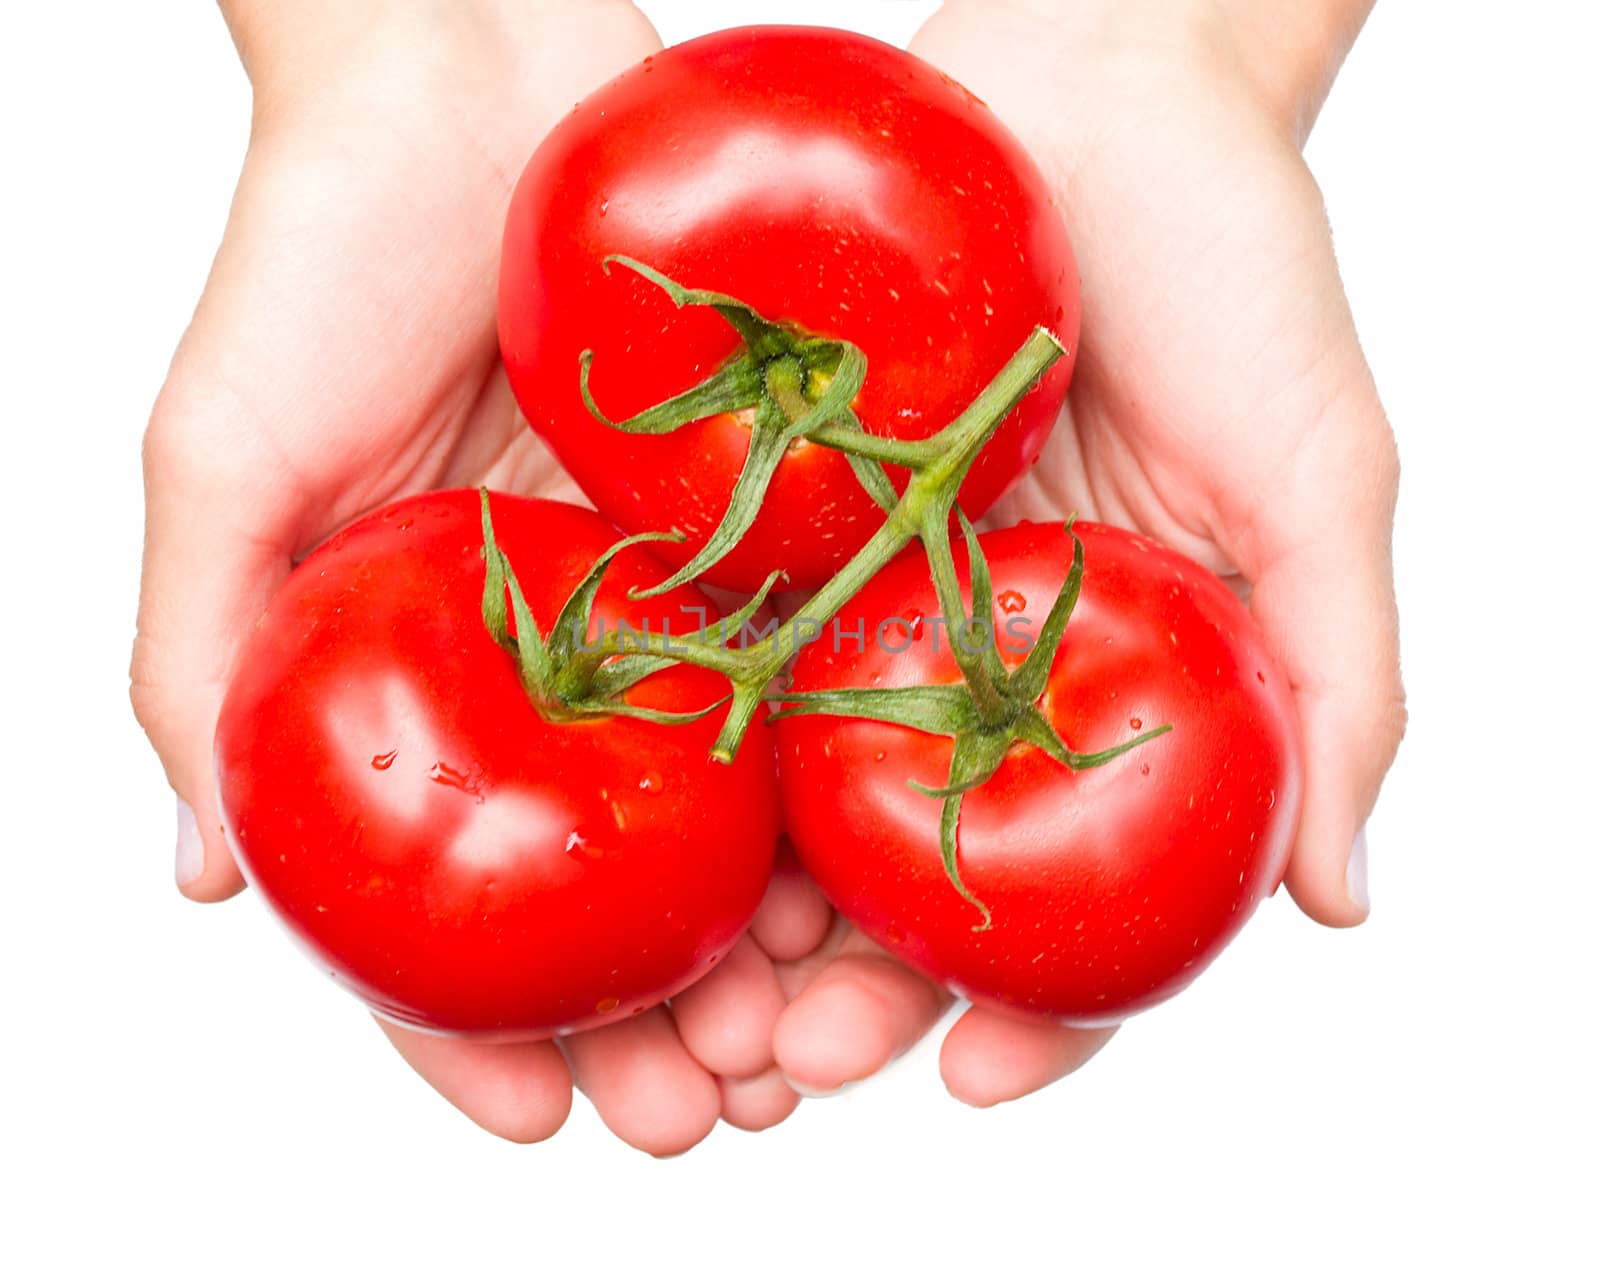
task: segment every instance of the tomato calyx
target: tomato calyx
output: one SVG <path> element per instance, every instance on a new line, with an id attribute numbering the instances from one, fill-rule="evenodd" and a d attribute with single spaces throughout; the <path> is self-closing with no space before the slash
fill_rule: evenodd
<path id="1" fill-rule="evenodd" d="M 790 445 L 802 438 L 842 450 L 864 488 L 886 515 L 893 510 L 897 496 L 879 460 L 895 461 L 897 443 L 867 435 L 851 406 L 862 386 L 867 367 L 865 355 L 851 342 L 813 336 L 798 328 L 769 320 L 738 299 L 712 290 L 690 289 L 638 260 L 615 254 L 602 262 L 608 274 L 612 262 L 626 266 L 664 291 L 679 309 L 692 305 L 713 309 L 737 332 L 745 347 L 713 374 L 687 390 L 622 421 L 611 421 L 597 405 L 589 388 L 594 356 L 592 349 L 580 354 L 580 390 L 586 407 L 596 419 L 624 433 L 662 435 L 709 417 L 747 411 L 752 413 L 750 446 L 725 514 L 698 553 L 669 578 L 647 590 L 630 593 L 640 599 L 657 596 L 704 573 L 733 550 L 754 521 L 771 480 Z"/>
<path id="2" fill-rule="evenodd" d="M 1035 641 L 1021 664 L 1009 671 L 1000 657 L 993 615 L 994 593 L 989 569 L 974 528 L 959 507 L 953 509 L 964 538 L 970 573 L 971 613 L 962 599 L 949 538 L 948 505 L 935 504 L 924 523 L 923 536 L 952 651 L 964 678 L 961 683 L 885 689 L 867 688 L 789 693 L 775 718 L 823 715 L 872 719 L 954 739 L 947 783 L 940 788 L 909 782 L 914 790 L 942 801 L 939 854 L 950 884 L 983 915 L 973 931 L 986 931 L 994 920 L 988 906 L 964 884 L 956 843 L 964 795 L 987 782 L 1016 745 L 1032 746 L 1073 772 L 1099 767 L 1173 729 L 1166 723 L 1116 746 L 1085 754 L 1071 749 L 1038 707 L 1055 657 L 1081 591 L 1085 552 L 1069 518 L 1064 527 L 1073 541 L 1073 562 Z"/>
<path id="3" fill-rule="evenodd" d="M 706 716 L 723 703 L 722 699 L 698 711 L 682 713 L 632 705 L 621 698 L 628 688 L 675 661 L 640 657 L 630 658 L 630 668 L 613 670 L 603 681 L 573 669 L 574 659 L 586 642 L 596 594 L 613 560 L 627 548 L 643 543 L 681 541 L 682 536 L 674 533 L 641 534 L 622 539 L 604 551 L 566 601 L 548 635 L 541 633 L 508 558 L 498 545 L 494 532 L 489 492 L 479 488 L 485 566 L 482 617 L 490 636 L 515 661 L 523 688 L 538 713 L 548 721 L 561 722 L 612 715 L 626 716 L 666 725 L 688 724 Z"/>
<path id="4" fill-rule="evenodd" d="M 1067 351 L 1051 332 L 1038 326 L 964 411 L 932 437 L 911 443 L 882 439 L 829 422 L 812 432 L 848 442 L 863 459 L 897 462 L 912 471 L 904 494 L 894 499 L 884 521 L 855 556 L 785 621 L 763 629 L 749 646 L 729 647 L 727 641 L 743 629 L 782 574 L 772 573 L 744 608 L 688 636 L 659 632 L 641 636 L 620 628 L 586 640 L 588 611 L 605 566 L 616 552 L 635 543 L 682 536 L 640 535 L 616 544 L 568 602 L 548 643 L 535 633 L 529 646 L 509 634 L 503 605 L 508 587 L 514 607 L 521 600 L 507 562 L 494 544 L 487 506 L 484 513 L 486 573 L 484 620 L 489 632 L 516 659 L 531 701 L 557 721 L 590 713 L 628 713 L 651 721 L 693 720 L 625 707 L 618 697 L 629 687 L 661 669 L 683 661 L 723 673 L 732 686 L 731 702 L 709 756 L 724 764 L 732 761 L 748 728 L 773 694 L 773 685 L 790 659 L 810 641 L 805 628 L 820 628 L 909 542 L 929 532 L 932 519 L 948 522 L 959 487 L 986 443 L 1009 413 Z M 519 625 L 532 625 L 520 607 L 514 609 Z M 736 299 L 716 298 L 749 313 Z M 832 381 L 817 386 L 824 394 L 834 387 Z"/>

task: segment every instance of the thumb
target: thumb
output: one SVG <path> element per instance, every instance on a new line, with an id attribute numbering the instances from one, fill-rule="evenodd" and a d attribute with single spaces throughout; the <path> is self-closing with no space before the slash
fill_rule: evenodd
<path id="1" fill-rule="evenodd" d="M 268 536 L 253 535 L 242 524 L 251 518 L 245 488 L 207 458 L 206 444 L 195 440 L 190 411 L 226 406 L 223 400 L 207 396 L 189 365 L 177 366 L 147 434 L 144 459 L 146 506 L 145 546 L 130 692 L 136 716 L 154 746 L 177 797 L 178 828 L 174 876 L 185 894 L 200 901 L 220 900 L 240 891 L 244 882 L 227 848 L 218 807 L 212 765 L 214 731 L 235 650 L 291 569 L 288 546 Z"/>
<path id="2" fill-rule="evenodd" d="M 1306 914 L 1329 926 L 1351 926 L 1367 917 L 1365 824 L 1406 727 L 1392 566 L 1392 530 L 1399 469 L 1393 438 L 1369 377 L 1363 369 L 1358 384 L 1332 401 L 1271 499 L 1261 510 L 1241 567 L 1252 584 L 1251 609 L 1292 686 L 1301 725 L 1306 781 L 1301 820 L 1284 881 Z"/>

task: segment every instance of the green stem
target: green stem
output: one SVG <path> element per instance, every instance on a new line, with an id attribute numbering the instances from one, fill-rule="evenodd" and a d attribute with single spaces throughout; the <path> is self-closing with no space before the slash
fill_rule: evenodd
<path id="1" fill-rule="evenodd" d="M 746 648 L 731 648 L 703 636 L 635 635 L 614 631 L 573 651 L 560 672 L 562 692 L 571 701 L 581 700 L 600 665 L 612 657 L 648 655 L 705 667 L 725 675 L 733 686 L 732 702 L 711 754 L 717 761 L 730 762 L 784 664 L 802 647 L 800 627 L 829 627 L 841 608 L 907 544 L 924 532 L 931 511 L 948 513 L 960 485 L 985 443 L 1019 401 L 1065 352 L 1051 333 L 1037 327 L 996 377 L 960 415 L 934 437 L 912 445 L 918 461 L 905 492 L 867 543 L 788 620 L 769 636 Z M 803 407 L 803 383 L 787 363 L 776 373 L 780 403 Z M 896 444 L 902 454 L 908 444 Z"/>
<path id="2" fill-rule="evenodd" d="M 598 640 L 585 645 L 574 653 L 564 678 L 574 680 L 591 679 L 599 666 L 608 659 L 619 656 L 647 655 L 665 657 L 710 669 L 731 677 L 742 671 L 748 650 L 734 649 L 700 636 L 683 636 L 658 633 L 610 631 Z"/>
<path id="3" fill-rule="evenodd" d="M 890 463 L 915 470 L 924 467 L 934 453 L 928 441 L 909 441 L 886 438 L 830 422 L 821 426 L 808 436 L 810 441 L 848 454 L 857 455 L 884 463 Z"/>
<path id="4" fill-rule="evenodd" d="M 803 366 L 798 358 L 792 355 L 785 355 L 771 361 L 766 366 L 764 380 L 766 390 L 789 422 L 801 421 L 809 412 L 814 404 L 805 395 Z"/>
<path id="5" fill-rule="evenodd" d="M 981 653 L 973 651 L 965 641 L 964 631 L 968 623 L 966 609 L 962 599 L 949 539 L 949 509 L 928 513 L 922 533 L 935 589 L 948 626 L 951 651 L 968 685 L 980 722 L 987 727 L 1000 727 L 1014 717 L 1014 705 L 1001 691 L 998 681 L 989 673 Z M 975 603 L 972 614 L 974 621 L 991 618 L 992 609 L 979 609 Z"/>
<path id="6" fill-rule="evenodd" d="M 987 440 L 1016 405 L 1065 352 L 1059 341 L 1044 328 L 1036 328 L 996 377 L 954 421 L 926 444 L 934 455 L 916 471 L 900 501 L 863 548 L 768 639 L 738 653 L 749 661 L 728 674 L 735 687 L 735 700 L 711 753 L 718 761 L 730 761 L 762 697 L 794 651 L 782 652 L 786 628 L 803 624 L 828 624 L 863 585 L 920 533 L 930 505 L 950 501 Z"/>
<path id="7" fill-rule="evenodd" d="M 857 554 L 770 636 L 745 649 L 727 650 L 740 660 L 732 669 L 724 671 L 734 684 L 735 701 L 712 749 L 712 757 L 723 762 L 730 761 L 769 686 L 800 646 L 800 627 L 812 625 L 827 626 L 847 602 L 917 534 L 917 526 L 902 501 Z"/>
<path id="8" fill-rule="evenodd" d="M 953 472 L 958 483 L 999 424 L 1044 375 L 1067 352 L 1056 337 L 1043 327 L 1037 327 L 996 376 L 961 414 L 930 441 L 938 444 L 942 450 L 934 468 L 946 470 L 941 482 Z"/>

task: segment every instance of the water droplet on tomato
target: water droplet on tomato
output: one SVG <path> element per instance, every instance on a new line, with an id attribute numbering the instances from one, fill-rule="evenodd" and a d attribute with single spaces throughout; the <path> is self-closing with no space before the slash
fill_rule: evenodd
<path id="1" fill-rule="evenodd" d="M 1265 684 L 1266 680 L 1264 672 L 1258 671 L 1257 674 L 1258 681 L 1263 684 Z"/>
<path id="2" fill-rule="evenodd" d="M 896 945 L 900 945 L 904 943 L 906 939 L 905 931 L 895 925 L 891 924 L 885 928 L 885 935 L 892 944 Z"/>
<path id="3" fill-rule="evenodd" d="M 442 762 L 437 762 L 427 769 L 427 778 L 446 787 L 452 787 L 459 792 L 472 792 L 472 784 L 467 783 L 466 771 L 459 771 L 452 767 L 448 767 Z"/>
<path id="4" fill-rule="evenodd" d="M 595 859 L 604 857 L 605 851 L 597 844 L 575 829 L 569 832 L 564 848 L 565 852 L 577 859 Z"/>
<path id="5" fill-rule="evenodd" d="M 378 754 L 371 759 L 371 764 L 374 769 L 381 771 L 389 769 L 393 764 L 397 756 L 398 749 L 392 749 L 387 752 Z"/>
<path id="6" fill-rule="evenodd" d="M 609 200 L 607 199 L 601 201 L 598 208 L 599 216 L 603 217 L 606 216 L 609 206 Z"/>
<path id="7" fill-rule="evenodd" d="M 1143 724 L 1141 718 L 1133 717 L 1129 719 L 1129 724 L 1132 729 L 1136 731 L 1142 729 Z"/>
<path id="8" fill-rule="evenodd" d="M 1019 613 L 1025 610 L 1027 606 L 1026 598 L 1020 593 L 1014 590 L 1007 590 L 999 594 L 997 601 L 1001 610 L 1009 614 Z"/>
<path id="9" fill-rule="evenodd" d="M 886 756 L 886 751 L 882 750 L 878 750 L 874 756 L 874 762 L 881 762 L 885 760 Z"/>
<path id="10" fill-rule="evenodd" d="M 595 1005 L 595 1009 L 597 1013 L 604 1014 L 612 1012 L 619 1006 L 620 1000 L 616 997 L 606 997 L 599 1000 Z"/>
<path id="11" fill-rule="evenodd" d="M 1144 763 L 1141 767 L 1141 776 L 1148 776 L 1151 771 L 1150 765 Z"/>
<path id="12" fill-rule="evenodd" d="M 908 610 L 904 616 L 911 628 L 911 640 L 920 642 L 923 638 L 926 630 L 924 613 L 920 610 Z"/>
<path id="13" fill-rule="evenodd" d="M 647 794 L 654 795 L 660 793 L 662 789 L 662 779 L 658 774 L 652 771 L 648 771 L 640 779 L 638 783 L 639 789 Z"/>

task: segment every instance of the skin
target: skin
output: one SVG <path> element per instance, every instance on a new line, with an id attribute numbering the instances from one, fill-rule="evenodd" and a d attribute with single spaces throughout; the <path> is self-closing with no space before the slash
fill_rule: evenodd
<path id="1" fill-rule="evenodd" d="M 1053 184 L 1082 268 L 1084 334 L 1069 409 L 1035 471 L 995 517 L 1061 517 L 1067 509 L 1151 534 L 1233 578 L 1292 682 L 1308 762 L 1307 798 L 1285 883 L 1314 920 L 1343 927 L 1366 918 L 1364 825 L 1405 726 L 1389 546 L 1398 469 L 1394 445 L 1343 296 L 1322 204 L 1299 148 L 1369 4 L 1335 0 L 1286 7 L 1261 0 L 950 0 L 912 46 L 987 100 L 1030 149 Z M 214 269 L 151 417 L 145 445 L 146 549 L 131 697 L 180 802 L 179 884 L 192 899 L 218 901 L 241 888 L 214 806 L 210 748 L 231 654 L 299 555 L 365 510 L 407 493 L 453 483 L 577 497 L 516 413 L 498 363 L 493 319 L 499 231 L 513 182 L 540 136 L 580 96 L 659 46 L 646 19 L 618 0 L 429 4 L 419 0 L 233 0 L 222 5 L 256 92 L 251 144 Z M 777 1123 L 809 1094 L 868 1076 L 920 1038 L 950 1000 L 841 922 L 793 865 L 782 863 L 744 944 L 671 1007 L 557 1043 L 486 1045 L 447 1041 L 383 1025 L 394 1046 L 439 1092 L 485 1128 L 519 1142 L 548 1138 L 565 1119 L 575 1083 L 624 1142 L 663 1156 L 691 1147 L 721 1119 L 750 1130 Z M 974 1008 L 945 1037 L 940 1067 L 950 1092 L 976 1106 L 1019 1097 L 1081 1066 L 1112 1032 L 1044 1028 Z"/>

